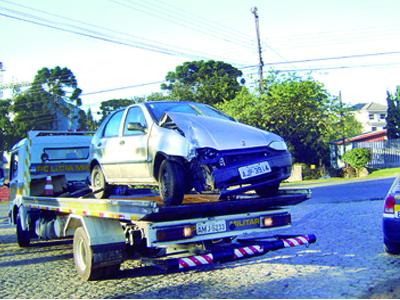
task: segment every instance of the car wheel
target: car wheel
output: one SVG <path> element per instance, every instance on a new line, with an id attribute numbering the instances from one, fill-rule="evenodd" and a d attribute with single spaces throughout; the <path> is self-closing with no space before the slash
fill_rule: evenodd
<path id="1" fill-rule="evenodd" d="M 389 242 L 389 241 L 385 239 L 384 242 L 384 251 L 389 254 L 394 255 L 399 255 L 400 253 L 400 245 L 399 243 Z"/>
<path id="2" fill-rule="evenodd" d="M 263 186 L 255 189 L 256 192 L 259 196 L 264 197 L 268 197 L 273 196 L 277 194 L 279 190 L 279 184 L 275 185 L 269 186 Z"/>
<path id="3" fill-rule="evenodd" d="M 100 166 L 96 165 L 92 170 L 91 175 L 91 183 L 93 192 L 97 191 L 99 192 L 94 193 L 95 198 L 99 199 L 106 198 L 108 197 L 110 193 L 110 189 L 107 183 L 106 182 L 103 172 Z"/>
<path id="4" fill-rule="evenodd" d="M 185 183 L 184 170 L 182 166 L 176 162 L 169 160 L 164 160 L 161 164 L 160 168 L 159 177 L 159 185 L 160 195 L 163 201 L 165 206 L 176 205 L 180 205 L 183 201 L 186 186 Z"/>

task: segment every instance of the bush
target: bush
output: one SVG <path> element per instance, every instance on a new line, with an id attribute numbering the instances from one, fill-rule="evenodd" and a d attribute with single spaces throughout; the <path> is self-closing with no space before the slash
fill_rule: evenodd
<path id="1" fill-rule="evenodd" d="M 365 168 L 367 163 L 371 160 L 372 156 L 370 150 L 366 148 L 356 148 L 346 152 L 343 156 L 343 161 L 347 163 L 357 171 L 357 177 L 358 177 L 360 169 Z"/>

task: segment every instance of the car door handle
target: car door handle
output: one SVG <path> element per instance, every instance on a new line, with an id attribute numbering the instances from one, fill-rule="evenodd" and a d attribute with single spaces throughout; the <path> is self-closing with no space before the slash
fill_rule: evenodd
<path id="1" fill-rule="evenodd" d="M 123 141 L 122 139 L 119 143 L 120 145 L 124 145 L 125 143 L 124 139 Z"/>

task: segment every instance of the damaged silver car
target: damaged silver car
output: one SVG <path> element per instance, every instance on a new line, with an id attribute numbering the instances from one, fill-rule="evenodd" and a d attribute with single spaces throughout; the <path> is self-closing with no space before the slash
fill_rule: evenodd
<path id="1" fill-rule="evenodd" d="M 275 134 L 240 123 L 219 111 L 205 104 L 190 102 L 148 102 L 132 105 L 114 112 L 104 120 L 93 138 L 90 151 L 91 155 L 91 182 L 97 198 L 108 197 L 113 185 L 158 185 L 161 197 L 166 205 L 178 205 L 182 203 L 185 194 L 194 190 L 199 193 L 206 192 L 218 192 L 222 198 L 252 190 L 261 196 L 269 196 L 277 193 L 281 182 L 289 177 L 291 172 L 291 156 L 283 139 Z"/>

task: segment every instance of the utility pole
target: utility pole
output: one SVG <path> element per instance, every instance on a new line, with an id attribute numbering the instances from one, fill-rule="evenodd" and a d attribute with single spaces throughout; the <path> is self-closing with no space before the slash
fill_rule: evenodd
<path id="1" fill-rule="evenodd" d="M 339 91 L 339 95 L 340 111 L 340 121 L 342 137 L 343 153 L 343 155 L 346 151 L 345 140 L 345 130 L 343 116 L 343 105 L 341 91 Z"/>
<path id="2" fill-rule="evenodd" d="M 259 17 L 257 13 L 257 7 L 253 7 L 250 11 L 254 14 L 255 20 L 256 31 L 258 47 L 259 59 L 259 89 L 261 95 L 263 92 L 263 69 L 264 63 L 262 57 L 261 44 L 260 40 L 259 23 Z"/>

